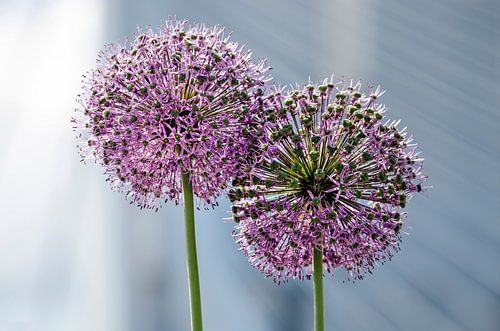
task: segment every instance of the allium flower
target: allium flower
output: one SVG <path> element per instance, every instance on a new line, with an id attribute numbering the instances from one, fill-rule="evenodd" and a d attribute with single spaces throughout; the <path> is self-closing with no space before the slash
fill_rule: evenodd
<path id="1" fill-rule="evenodd" d="M 83 142 L 79 147 L 83 158 L 93 158 L 104 165 L 106 174 L 114 189 L 127 192 L 131 202 L 143 208 L 158 209 L 163 199 L 179 203 L 181 191 L 180 172 L 184 171 L 189 174 L 195 195 L 207 204 L 216 204 L 215 199 L 225 187 L 229 179 L 241 168 L 240 163 L 245 157 L 248 130 L 245 126 L 258 99 L 257 89 L 268 80 L 264 73 L 269 69 L 264 61 L 252 62 L 251 52 L 229 39 L 221 27 L 207 27 L 200 24 L 195 25 L 170 19 L 156 32 L 150 29 L 141 33 L 132 41 L 108 46 L 99 56 L 97 68 L 91 72 L 85 82 L 84 92 L 79 98 L 81 114 L 74 120 L 78 134 Z"/>
<path id="2" fill-rule="evenodd" d="M 248 175 L 234 181 L 235 188 L 229 193 L 233 204 L 233 217 L 236 222 L 235 239 L 252 264 L 267 276 L 272 277 L 277 281 L 285 281 L 290 278 L 310 278 L 313 272 L 311 264 L 314 248 L 322 248 L 325 271 L 331 272 L 340 266 L 346 269 L 349 278 L 361 279 L 365 271 L 370 272 L 376 263 L 388 260 L 399 247 L 401 230 L 405 216 L 400 209 L 405 207 L 413 192 L 420 192 L 425 178 L 421 173 L 423 160 L 405 129 L 398 129 L 398 121 L 384 120 L 385 106 L 377 102 L 383 91 L 378 87 L 365 93 L 360 90 L 360 83 L 333 83 L 325 79 L 324 84 L 291 91 L 285 98 L 279 92 L 268 96 L 266 133 L 259 140 L 261 155 Z"/>

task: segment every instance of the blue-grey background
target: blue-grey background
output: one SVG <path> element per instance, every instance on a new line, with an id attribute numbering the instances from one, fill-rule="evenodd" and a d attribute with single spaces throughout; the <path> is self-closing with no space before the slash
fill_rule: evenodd
<path id="1" fill-rule="evenodd" d="M 433 189 L 409 202 L 409 216 L 401 252 L 391 261 L 355 284 L 343 283 L 342 273 L 326 277 L 327 330 L 500 330 L 500 60 L 500 1 L 434 1 L 230 0 L 224 1 L 90 0 L 0 1 L 0 6 L 0 330 L 145 330 L 188 330 L 189 322 L 182 214 L 182 208 L 169 205 L 157 213 L 140 211 L 126 202 L 122 194 L 111 192 L 98 166 L 80 164 L 69 122 L 80 85 L 81 74 L 94 65 L 96 55 L 102 45 L 134 34 L 136 26 L 159 25 L 169 15 L 212 24 L 222 24 L 234 32 L 233 37 L 254 50 L 256 57 L 268 57 L 276 81 L 288 83 L 316 81 L 332 75 L 350 77 L 386 87 L 384 99 L 393 118 L 402 118 L 419 143 L 426 159 L 425 170 Z M 221 207 L 199 214 L 197 228 L 205 329 L 237 331 L 296 331 L 312 330 L 312 283 L 295 281 L 279 287 L 250 266 L 231 240 L 231 222 L 220 220 L 227 216 L 228 200 L 221 200 Z"/>

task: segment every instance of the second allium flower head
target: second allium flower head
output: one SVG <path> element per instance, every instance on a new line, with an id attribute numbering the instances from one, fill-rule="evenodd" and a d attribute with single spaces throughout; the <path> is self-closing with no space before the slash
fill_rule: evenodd
<path id="1" fill-rule="evenodd" d="M 140 34 L 130 43 L 111 45 L 99 55 L 98 68 L 91 72 L 85 82 L 85 93 L 80 96 L 81 115 L 73 120 L 83 142 L 80 146 L 82 157 L 94 158 L 104 165 L 110 181 L 115 189 L 127 191 L 132 202 L 144 208 L 157 208 L 163 200 L 169 199 L 178 204 L 181 192 L 180 175 L 182 170 L 189 173 L 195 195 L 208 204 L 213 204 L 228 180 L 241 170 L 247 148 L 248 123 L 252 120 L 253 109 L 257 106 L 260 95 L 258 88 L 264 84 L 268 78 L 265 74 L 269 68 L 264 61 L 252 62 L 251 53 L 228 38 L 222 27 L 209 27 L 170 20 L 157 31 L 148 30 Z"/>
<path id="2" fill-rule="evenodd" d="M 404 207 L 413 192 L 421 191 L 425 177 L 421 174 L 422 162 L 415 145 L 405 131 L 397 128 L 398 122 L 382 120 L 386 109 L 377 100 L 384 93 L 378 88 L 369 90 L 367 94 L 361 92 L 359 83 L 326 82 L 318 86 L 309 85 L 289 92 L 286 98 L 279 92 L 267 98 L 266 131 L 257 142 L 262 152 L 252 171 L 245 176 L 234 181 L 235 187 L 230 194 L 233 205 L 233 217 L 236 222 L 235 238 L 252 264 L 268 276 L 280 282 L 289 278 L 309 278 L 312 274 L 312 255 L 315 248 L 322 249 L 324 265 L 329 272 L 338 267 L 345 267 L 350 277 L 361 278 L 365 271 L 370 272 L 376 263 L 386 261 L 398 247 L 404 216 L 399 209 Z"/>

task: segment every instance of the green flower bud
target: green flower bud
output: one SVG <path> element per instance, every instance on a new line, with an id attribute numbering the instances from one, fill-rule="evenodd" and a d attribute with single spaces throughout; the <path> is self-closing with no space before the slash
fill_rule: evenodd
<path id="1" fill-rule="evenodd" d="M 352 126 L 352 122 L 351 121 L 347 119 L 343 119 L 342 122 L 343 127 L 346 129 L 350 128 Z"/>
<path id="2" fill-rule="evenodd" d="M 309 158 L 310 156 L 311 161 L 315 162 L 318 161 L 319 157 L 319 152 L 315 150 L 314 150 L 309 153 Z"/>

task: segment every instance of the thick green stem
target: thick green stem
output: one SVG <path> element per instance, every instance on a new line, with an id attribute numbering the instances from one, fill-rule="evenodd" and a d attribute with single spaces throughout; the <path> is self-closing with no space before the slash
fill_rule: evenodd
<path id="1" fill-rule="evenodd" d="M 188 173 L 182 172 L 182 185 L 184 202 L 185 224 L 185 228 L 187 263 L 190 303 L 191 323 L 191 331 L 203 331 L 202 322 L 201 297 L 200 293 L 199 276 L 197 260 L 194 209 L 192 185 Z"/>
<path id="2" fill-rule="evenodd" d="M 324 331 L 324 306 L 323 283 L 323 257 L 322 248 L 315 248 L 313 252 L 313 270 L 314 292 L 314 331 Z"/>

